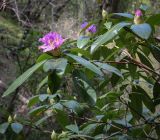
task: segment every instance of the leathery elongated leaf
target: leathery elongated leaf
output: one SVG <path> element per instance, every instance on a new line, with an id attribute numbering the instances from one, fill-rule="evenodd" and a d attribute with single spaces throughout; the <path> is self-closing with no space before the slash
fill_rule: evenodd
<path id="1" fill-rule="evenodd" d="M 15 80 L 4 93 L 2 97 L 4 97 L 10 94 L 15 90 L 29 78 L 36 70 L 44 64 L 47 60 L 45 60 L 41 62 L 36 64 L 30 68 Z"/>
<path id="2" fill-rule="evenodd" d="M 150 25 L 146 23 L 142 23 L 144 24 L 136 24 L 131 26 L 131 30 L 137 35 L 142 38 L 147 40 L 150 36 L 152 31 L 152 29 Z"/>
<path id="3" fill-rule="evenodd" d="M 99 36 L 97 40 L 91 45 L 91 53 L 93 53 L 103 44 L 109 41 L 114 38 L 114 37 L 118 35 L 118 33 L 123 27 L 131 25 L 131 23 L 128 23 L 123 22 L 119 23 L 112 27 L 109 31 L 104 34 Z"/>
<path id="4" fill-rule="evenodd" d="M 99 68 L 95 65 L 89 61 L 79 56 L 78 56 L 71 54 L 65 54 L 70 57 L 79 63 L 92 71 L 97 74 L 101 76 L 103 76 L 103 74 Z"/>
<path id="5" fill-rule="evenodd" d="M 101 68 L 110 72 L 112 72 L 121 77 L 123 77 L 122 73 L 116 68 L 110 65 L 105 63 L 95 62 L 96 66 L 97 65 Z"/>

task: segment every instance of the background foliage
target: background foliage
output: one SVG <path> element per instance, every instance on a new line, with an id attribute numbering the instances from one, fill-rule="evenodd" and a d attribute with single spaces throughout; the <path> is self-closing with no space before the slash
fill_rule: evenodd
<path id="1" fill-rule="evenodd" d="M 1 60 L 2 66 L 9 64 L 9 69 L 15 69 L 15 64 L 13 67 L 10 63 L 16 63 L 17 71 L 13 71 L 13 77 L 1 78 L 2 95 L 0 113 L 0 133 L 2 139 L 54 139 L 134 139 L 160 139 L 159 112 L 159 93 L 160 89 L 159 76 L 159 64 L 160 60 L 159 56 L 160 52 L 158 31 L 159 21 L 159 13 L 158 8 L 154 9 L 151 5 L 159 6 L 158 1 L 132 1 L 112 3 L 106 3 L 112 1 L 80 1 L 76 0 L 48 1 L 32 1 L 28 0 L 20 1 L 4 1 L 1 3 L 0 26 L 1 43 L 0 45 L 3 58 L 9 57 L 5 61 Z M 63 36 L 69 38 L 61 47 L 61 55 L 57 57 L 47 53 L 40 54 L 37 49 L 38 44 L 37 40 L 50 30 L 62 32 Z M 96 34 L 85 35 L 84 30 L 80 31 L 79 26 L 83 20 L 87 20 L 97 25 L 98 29 Z M 139 7 L 143 12 L 143 24 L 133 24 L 134 10 Z M 103 8 L 107 13 L 107 19 L 103 19 L 101 13 Z M 19 77 L 12 83 L 15 73 Z M 129 13 L 112 13 L 128 11 Z M 4 69 L 1 74 L 8 73 Z M 31 79 L 26 83 L 24 83 L 29 77 Z M 7 89 L 5 84 L 11 84 Z M 128 4 L 130 8 L 127 10 Z M 66 15 L 69 10 L 70 12 Z"/>

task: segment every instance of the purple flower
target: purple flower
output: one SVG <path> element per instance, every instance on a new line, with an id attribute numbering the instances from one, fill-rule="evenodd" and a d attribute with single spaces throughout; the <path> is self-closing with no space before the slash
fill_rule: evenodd
<path id="1" fill-rule="evenodd" d="M 95 33 L 96 31 L 96 25 L 93 24 L 90 26 L 89 27 L 87 30 L 92 33 Z"/>
<path id="2" fill-rule="evenodd" d="M 96 25 L 93 24 L 89 26 L 86 30 L 91 33 L 95 33 L 97 30 L 96 29 Z M 82 30 L 83 29 L 87 27 L 88 26 L 88 22 L 83 22 L 81 25 Z"/>
<path id="3" fill-rule="evenodd" d="M 138 8 L 135 12 L 135 15 L 138 16 L 142 16 L 143 15 L 141 10 L 139 9 Z"/>
<path id="4" fill-rule="evenodd" d="M 88 24 L 89 23 L 85 21 L 85 23 L 84 21 L 81 25 L 81 28 L 84 29 Z"/>
<path id="5" fill-rule="evenodd" d="M 44 44 L 42 46 L 38 46 L 40 47 L 38 48 L 44 52 L 46 52 L 57 49 L 58 48 L 63 44 L 64 40 L 61 35 L 56 32 L 51 32 L 47 34 L 43 37 L 38 40 Z"/>

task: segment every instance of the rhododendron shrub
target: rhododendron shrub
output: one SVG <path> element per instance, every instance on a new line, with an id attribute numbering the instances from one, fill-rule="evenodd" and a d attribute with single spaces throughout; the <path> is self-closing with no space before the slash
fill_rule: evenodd
<path id="1" fill-rule="evenodd" d="M 155 27 L 160 25 L 159 19 L 160 15 L 151 14 L 147 15 L 145 10 L 141 7 L 141 9 L 136 10 L 134 14 L 124 13 L 114 13 L 100 23 L 91 24 L 87 22 L 83 22 L 80 28 L 81 30 L 77 40 L 67 39 L 66 41 L 67 36 L 63 37 L 57 32 L 50 32 L 44 35 L 39 39 L 40 43 L 39 49 L 42 53 L 38 58 L 35 65 L 34 65 L 12 83 L 3 95 L 4 98 L 9 95 L 30 77 L 36 71 L 42 71 L 47 77 L 39 77 L 43 81 L 37 85 L 37 91 L 29 101 L 28 104 L 30 118 L 26 120 L 31 127 L 47 133 L 52 140 L 60 140 L 81 139 L 88 140 L 92 139 L 96 140 L 123 139 L 160 139 L 160 116 L 158 111 L 160 102 L 160 75 L 156 64 L 160 62 L 160 45 L 159 40 L 155 35 Z M 15 118 L 11 115 L 7 121 L 0 125 L 0 133 L 6 134 L 11 130 L 18 135 L 23 135 L 23 130 L 27 126 L 24 120 Z M 42 124 L 48 120 L 58 124 L 58 128 L 53 125 L 51 129 Z M 53 55 L 59 50 L 59 55 Z"/>

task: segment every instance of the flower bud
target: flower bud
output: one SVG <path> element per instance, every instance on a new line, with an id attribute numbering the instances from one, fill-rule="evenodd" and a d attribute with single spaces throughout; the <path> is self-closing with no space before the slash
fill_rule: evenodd
<path id="1" fill-rule="evenodd" d="M 63 131 L 62 132 L 58 137 L 59 138 L 66 138 L 67 136 L 67 132 Z"/>
<path id="2" fill-rule="evenodd" d="M 53 129 L 53 131 L 51 135 L 51 139 L 53 140 L 57 140 L 57 135 Z"/>
<path id="3" fill-rule="evenodd" d="M 8 119 L 8 123 L 11 123 L 13 120 L 11 116 L 9 116 Z"/>
<path id="4" fill-rule="evenodd" d="M 50 99 L 50 104 L 54 104 L 55 102 L 55 100 L 54 99 Z"/>
<path id="5" fill-rule="evenodd" d="M 15 114 L 13 118 L 15 121 L 17 118 L 17 114 Z"/>
<path id="6" fill-rule="evenodd" d="M 106 10 L 102 9 L 102 18 L 105 20 L 107 18 L 108 14 Z"/>
<path id="7" fill-rule="evenodd" d="M 48 86 L 47 91 L 48 92 L 46 93 L 51 94 L 51 92 Z"/>
<path id="8" fill-rule="evenodd" d="M 135 11 L 134 23 L 137 24 L 142 24 L 143 22 L 143 20 L 142 15 L 143 17 L 142 11 L 138 9 L 138 10 Z"/>

